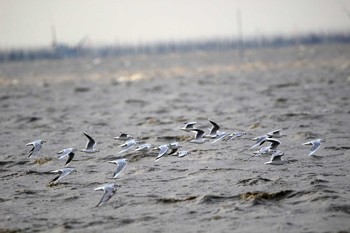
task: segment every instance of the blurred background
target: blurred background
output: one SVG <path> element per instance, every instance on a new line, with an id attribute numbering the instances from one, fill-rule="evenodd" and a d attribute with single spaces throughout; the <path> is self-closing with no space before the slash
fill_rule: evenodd
<path id="1" fill-rule="evenodd" d="M 302 41 L 323 40 L 349 40 L 350 26 L 350 0 L 344 0 L 240 0 L 208 0 L 204 1 L 194 0 L 148 0 L 144 1 L 132 0 L 50 0 L 35 0 L 31 1 L 15 0 L 0 0 L 0 51 L 11 51 L 23 49 L 51 49 L 63 56 L 75 56 L 85 48 L 104 48 L 111 51 L 111 47 L 116 48 L 122 48 L 139 47 L 138 51 L 151 50 L 164 51 L 176 47 L 184 50 L 189 49 L 199 43 L 202 48 L 208 46 L 235 47 L 239 46 L 260 45 L 268 43 L 286 43 Z"/>

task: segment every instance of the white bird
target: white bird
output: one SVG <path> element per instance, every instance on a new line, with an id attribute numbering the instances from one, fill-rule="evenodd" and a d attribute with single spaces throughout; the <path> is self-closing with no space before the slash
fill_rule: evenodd
<path id="1" fill-rule="evenodd" d="M 229 134 L 225 132 L 217 132 L 217 136 L 216 137 L 211 143 L 214 143 L 220 140 L 224 140 Z"/>
<path id="2" fill-rule="evenodd" d="M 270 147 L 269 149 L 273 151 L 277 150 L 277 147 L 282 143 L 278 140 L 273 138 L 268 138 L 263 142 L 269 142 L 271 143 L 269 147 Z"/>
<path id="3" fill-rule="evenodd" d="M 97 191 L 101 190 L 105 192 L 104 193 L 101 199 L 97 205 L 95 206 L 98 207 L 106 203 L 115 193 L 117 189 L 117 188 L 115 184 L 106 184 L 104 185 L 96 188 L 93 190 Z"/>
<path id="4" fill-rule="evenodd" d="M 146 143 L 140 145 L 133 151 L 137 152 L 136 151 L 146 152 L 152 149 L 152 144 Z"/>
<path id="5" fill-rule="evenodd" d="M 287 162 L 288 161 L 283 160 L 282 157 L 284 154 L 284 152 L 280 151 L 275 151 L 271 156 L 270 161 L 264 163 L 264 164 L 269 165 L 281 165 Z"/>
<path id="6" fill-rule="evenodd" d="M 205 143 L 205 142 L 209 141 L 208 139 L 204 138 L 203 137 L 205 132 L 203 130 L 199 129 L 192 129 L 191 131 L 196 133 L 195 136 L 195 138 L 194 139 L 190 141 L 190 143 L 201 144 Z"/>
<path id="7" fill-rule="evenodd" d="M 256 157 L 263 155 L 269 154 L 271 152 L 270 150 L 270 146 L 264 146 L 266 147 L 262 147 L 257 151 L 253 152 L 254 154 L 255 155 L 251 157 L 257 156 Z"/>
<path id="8" fill-rule="evenodd" d="M 155 161 L 158 161 L 161 157 L 162 159 L 162 156 L 166 154 L 169 150 L 170 149 L 170 145 L 169 144 L 166 144 L 159 146 L 154 149 L 159 149 L 159 151 L 158 156 L 157 156 Z"/>
<path id="9" fill-rule="evenodd" d="M 26 144 L 26 146 L 32 146 L 34 147 L 30 150 L 29 155 L 28 157 L 32 157 L 32 156 L 34 157 L 38 155 L 39 155 L 40 150 L 42 147 L 43 143 L 47 142 L 43 140 L 38 139 L 40 140 L 36 140 L 32 142 Z"/>
<path id="10" fill-rule="evenodd" d="M 116 171 L 115 172 L 113 176 L 113 178 L 118 178 L 116 177 L 120 174 L 127 164 L 127 160 L 125 159 L 116 159 L 118 160 L 108 161 L 109 163 L 113 163 L 117 165 Z"/>
<path id="11" fill-rule="evenodd" d="M 177 154 L 178 157 L 181 158 L 187 155 L 191 154 L 191 152 L 189 151 L 178 151 Z"/>
<path id="12" fill-rule="evenodd" d="M 99 150 L 95 149 L 96 143 L 94 139 L 85 132 L 83 130 L 83 134 L 87 137 L 88 141 L 87 142 L 86 147 L 85 149 L 81 149 L 82 152 L 88 153 L 92 153 L 99 152 Z"/>
<path id="13" fill-rule="evenodd" d="M 173 143 L 165 144 L 160 146 L 155 148 L 155 149 L 159 149 L 159 153 L 155 161 L 157 161 L 165 155 L 175 155 L 177 153 L 178 149 L 182 147 L 178 142 L 171 142 Z"/>
<path id="14" fill-rule="evenodd" d="M 323 142 L 325 142 L 325 140 L 323 139 L 317 139 L 301 144 L 304 145 L 312 145 L 311 150 L 310 148 L 310 152 L 308 156 L 310 156 L 314 154 L 320 147 Z"/>
<path id="15" fill-rule="evenodd" d="M 51 173 L 59 173 L 59 175 L 52 180 L 51 180 L 49 184 L 50 186 L 58 183 L 59 179 L 60 180 L 74 171 L 76 170 L 73 168 L 64 168 L 62 169 L 51 171 Z"/>
<path id="16" fill-rule="evenodd" d="M 126 141 L 134 138 L 130 135 L 126 133 L 122 132 L 120 132 L 120 135 L 116 137 L 113 138 L 117 140 Z"/>
<path id="17" fill-rule="evenodd" d="M 119 146 L 120 147 L 123 149 L 118 153 L 120 154 L 125 152 L 129 150 L 134 146 L 137 144 L 139 144 L 139 142 L 133 139 L 126 141 L 125 143 Z"/>
<path id="18" fill-rule="evenodd" d="M 59 158 L 58 159 L 60 160 L 66 157 L 68 157 L 67 161 L 66 161 L 65 165 L 67 165 L 71 162 L 74 157 L 75 153 L 74 152 L 78 150 L 74 148 L 67 148 L 62 150 L 58 152 L 57 153 L 57 154 L 61 154 Z"/>
<path id="19" fill-rule="evenodd" d="M 281 134 L 282 129 L 276 129 L 278 130 L 274 130 L 270 132 L 269 132 L 266 134 L 268 137 L 279 138 L 286 136 L 286 135 Z"/>
<path id="20" fill-rule="evenodd" d="M 209 134 L 207 135 L 202 136 L 205 138 L 210 138 L 215 139 L 217 136 L 218 130 L 219 132 L 220 126 L 218 124 L 213 121 L 209 119 L 208 118 L 209 122 L 213 125 L 212 126 L 209 130 Z"/>
<path id="21" fill-rule="evenodd" d="M 182 147 L 178 142 L 173 142 L 169 144 L 169 151 L 168 155 L 172 155 L 176 153 L 178 150 L 178 149 Z"/>
<path id="22" fill-rule="evenodd" d="M 234 132 L 230 134 L 222 140 L 226 141 L 225 142 L 232 140 L 236 138 L 242 137 L 243 136 L 248 134 L 245 132 L 240 131 L 238 132 Z"/>
<path id="23" fill-rule="evenodd" d="M 194 125 L 198 122 L 189 122 L 185 123 L 185 126 L 180 129 L 186 131 L 191 131 L 194 127 Z"/>
<path id="24" fill-rule="evenodd" d="M 256 141 L 256 143 L 249 149 L 253 149 L 254 148 L 262 145 L 268 137 L 267 135 L 261 135 L 263 136 L 259 136 L 253 139 L 253 141 Z"/>
<path id="25" fill-rule="evenodd" d="M 268 154 L 272 154 L 276 152 L 277 151 L 277 147 L 282 143 L 278 140 L 273 138 L 266 138 L 260 145 L 265 144 L 263 143 L 268 142 L 272 143 L 268 146 L 262 147 L 257 151 L 254 152 L 255 156 L 258 156 Z"/>

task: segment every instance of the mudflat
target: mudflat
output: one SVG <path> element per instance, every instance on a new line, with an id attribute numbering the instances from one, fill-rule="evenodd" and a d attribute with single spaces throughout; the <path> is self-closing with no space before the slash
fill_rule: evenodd
<path id="1" fill-rule="evenodd" d="M 200 51 L 193 53 L 124 56 L 115 58 L 93 58 L 5 63 L 0 64 L 0 117 L 1 161 L 0 232 L 258 232 L 350 232 L 350 224 L 350 48 L 349 44 L 326 44 L 315 46 L 296 46 L 281 48 L 247 49 L 242 57 L 235 51 Z M 182 158 L 166 156 L 155 163 L 156 153 L 119 153 L 121 142 L 113 139 L 121 131 L 131 134 L 140 141 L 160 145 L 176 141 L 192 154 Z M 279 147 L 288 163 L 278 166 L 264 165 L 270 156 L 253 157 L 252 138 L 280 128 L 288 136 L 278 139 L 282 142 Z M 211 126 L 208 119 L 212 119 L 220 125 L 222 131 L 231 132 L 241 130 L 248 133 L 243 137 L 227 142 L 192 144 L 193 133 L 180 130 L 184 122 L 197 121 L 196 126 L 205 130 Z M 79 149 L 69 166 L 77 170 L 52 187 L 47 185 L 56 176 L 49 171 L 63 168 L 66 161 L 57 159 L 57 152 L 69 146 Z M 93 189 L 108 182 L 118 184 L 116 194 L 104 205 L 95 207 L 104 193 Z M 83 130 L 95 138 L 100 153 L 88 154 L 78 151 L 85 147 L 86 141 Z M 28 158 L 30 147 L 24 145 L 37 139 L 47 140 L 37 158 Z M 314 157 L 307 156 L 310 148 L 300 144 L 316 138 L 326 139 Z M 115 165 L 107 162 L 119 158 L 128 158 L 129 162 L 121 174 L 113 180 Z"/>

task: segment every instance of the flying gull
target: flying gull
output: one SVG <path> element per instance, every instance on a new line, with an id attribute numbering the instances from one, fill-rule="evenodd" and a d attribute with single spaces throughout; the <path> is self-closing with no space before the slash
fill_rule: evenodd
<path id="1" fill-rule="evenodd" d="M 189 122 L 185 123 L 185 126 L 180 129 L 186 131 L 192 131 L 190 130 L 194 129 L 194 125 L 198 122 Z"/>
<path id="2" fill-rule="evenodd" d="M 320 147 L 323 142 L 325 142 L 325 140 L 323 139 L 317 139 L 301 144 L 304 145 L 312 145 L 311 150 L 310 148 L 310 153 L 307 155 L 310 156 L 314 155 L 314 154 Z"/>
<path id="3" fill-rule="evenodd" d="M 64 159 L 65 157 L 69 157 L 68 158 L 66 162 L 65 165 L 68 165 L 72 160 L 75 154 L 74 152 L 78 150 L 74 148 L 67 148 L 62 150 L 56 153 L 59 154 L 60 154 L 59 160 Z"/>
<path id="4" fill-rule="evenodd" d="M 97 191 L 101 190 L 105 192 L 104 193 L 99 203 L 95 206 L 98 207 L 106 203 L 115 193 L 117 189 L 115 184 L 111 183 L 113 184 L 106 184 L 102 186 L 96 188 L 93 190 Z"/>
<path id="5" fill-rule="evenodd" d="M 133 151 L 137 152 L 136 151 L 146 152 L 152 149 L 152 144 L 148 143 L 145 143 L 140 145 Z"/>
<path id="6" fill-rule="evenodd" d="M 182 147 L 178 142 L 173 142 L 169 144 L 169 151 L 168 155 L 172 155 L 176 153 L 178 150 L 178 149 Z"/>
<path id="7" fill-rule="evenodd" d="M 28 158 L 29 157 L 34 157 L 38 155 L 39 155 L 40 150 L 42 147 L 43 143 L 47 142 L 43 140 L 38 139 L 40 140 L 36 140 L 32 142 L 26 144 L 26 146 L 32 146 L 34 147 L 30 150 Z"/>
<path id="8" fill-rule="evenodd" d="M 116 137 L 113 138 L 117 140 L 126 141 L 134 138 L 130 135 L 126 133 L 122 132 L 120 132 L 120 135 Z"/>
<path id="9" fill-rule="evenodd" d="M 121 147 L 122 150 L 118 153 L 120 154 L 125 152 L 129 150 L 134 146 L 137 144 L 139 144 L 139 142 L 134 139 L 131 139 L 127 141 L 123 144 L 118 147 Z"/>
<path id="10" fill-rule="evenodd" d="M 213 125 L 212 126 L 209 130 L 209 134 L 207 135 L 205 135 L 202 137 L 209 138 L 215 139 L 217 136 L 218 131 L 220 128 L 220 126 L 216 123 L 213 121 L 209 119 L 208 118 L 209 122 Z"/>
<path id="11" fill-rule="evenodd" d="M 87 137 L 88 141 L 87 142 L 86 147 L 85 149 L 81 149 L 82 152 L 88 153 L 92 153 L 99 152 L 99 150 L 95 149 L 96 143 L 94 139 L 85 132 L 83 130 L 83 134 Z"/>
<path id="12" fill-rule="evenodd" d="M 52 180 L 51 181 L 49 184 L 49 186 L 59 183 L 57 182 L 74 171 L 76 170 L 72 168 L 64 168 L 62 169 L 51 171 L 51 173 L 59 173 L 59 175 Z"/>
<path id="13" fill-rule="evenodd" d="M 286 135 L 281 134 L 282 129 L 276 129 L 278 130 L 274 130 L 270 132 L 269 132 L 266 134 L 268 137 L 279 138 L 286 136 Z"/>
<path id="14" fill-rule="evenodd" d="M 157 156 L 155 161 L 158 161 L 161 157 L 162 159 L 162 156 L 166 154 L 169 150 L 170 149 L 170 145 L 168 144 L 163 144 L 165 145 L 161 145 L 155 148 L 160 150 L 159 151 L 158 156 Z"/>
<path id="15" fill-rule="evenodd" d="M 205 132 L 203 130 L 199 129 L 192 129 L 192 133 L 193 132 L 197 133 L 195 134 L 195 138 L 194 139 L 190 141 L 190 143 L 201 144 L 205 143 L 206 142 L 210 140 L 203 138 Z"/>
<path id="16" fill-rule="evenodd" d="M 284 152 L 280 151 L 279 152 L 278 150 L 274 152 L 271 156 L 270 161 L 264 163 L 264 164 L 269 165 L 281 165 L 287 162 L 288 161 L 283 160 L 282 157 L 284 154 Z"/>
<path id="17" fill-rule="evenodd" d="M 125 159 L 116 159 L 118 160 L 108 161 L 109 163 L 113 163 L 117 165 L 116 171 L 115 172 L 113 176 L 113 178 L 118 178 L 116 177 L 120 174 L 127 164 L 127 160 Z"/>
<path id="18" fill-rule="evenodd" d="M 263 136 L 259 136 L 253 139 L 253 141 L 257 141 L 255 143 L 250 149 L 253 149 L 254 148 L 262 145 L 268 137 L 267 135 L 261 135 Z"/>
<path id="19" fill-rule="evenodd" d="M 238 131 L 239 132 L 234 132 L 230 134 L 227 134 L 229 135 L 222 140 L 226 142 L 240 137 L 241 137 L 245 135 L 247 135 L 247 134 L 246 132 Z"/>
<path id="20" fill-rule="evenodd" d="M 178 157 L 181 158 L 187 155 L 191 154 L 191 152 L 189 151 L 178 151 L 177 154 Z"/>
<path id="21" fill-rule="evenodd" d="M 217 132 L 217 136 L 216 137 L 211 143 L 214 143 L 220 140 L 224 140 L 229 134 L 225 132 Z"/>

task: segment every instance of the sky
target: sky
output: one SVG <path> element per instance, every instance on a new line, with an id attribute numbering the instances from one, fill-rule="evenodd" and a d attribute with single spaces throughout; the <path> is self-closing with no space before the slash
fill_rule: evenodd
<path id="1" fill-rule="evenodd" d="M 0 49 L 46 47 L 51 45 L 54 33 L 58 42 L 74 46 L 84 37 L 88 38 L 87 43 L 91 46 L 107 44 L 136 44 L 146 42 L 173 41 L 191 39 L 205 39 L 221 37 L 238 38 L 238 18 L 241 22 L 243 37 L 280 35 L 293 36 L 310 32 L 322 33 L 335 32 L 345 32 L 350 33 L 350 0 L 29 0 L 0 0 Z"/>

